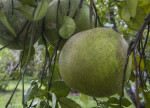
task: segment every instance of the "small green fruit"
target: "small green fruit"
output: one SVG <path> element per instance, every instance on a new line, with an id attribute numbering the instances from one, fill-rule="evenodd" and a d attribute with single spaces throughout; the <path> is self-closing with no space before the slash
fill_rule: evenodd
<path id="1" fill-rule="evenodd" d="M 30 28 L 29 27 L 29 32 L 27 38 L 26 37 L 26 32 L 29 25 L 29 22 L 28 24 L 24 29 L 21 34 L 16 37 L 12 34 L 10 30 L 4 26 L 2 22 L 0 20 L 0 43 L 2 46 L 6 46 L 6 45 L 10 44 L 7 48 L 18 50 L 22 49 L 24 48 L 24 44 L 27 46 L 25 47 L 29 47 L 31 37 L 33 34 L 33 38 L 32 45 L 34 45 L 34 44 L 38 39 L 41 33 L 41 26 L 42 28 L 41 24 L 43 23 L 37 22 L 33 22 Z M 16 33 L 17 34 L 19 33 L 27 21 L 27 20 L 18 10 L 14 9 L 21 4 L 19 2 L 15 0 L 14 3 L 13 15 L 12 16 L 12 11 L 11 6 L 12 8 L 12 4 L 11 0 L 1 0 L 0 3 L 0 9 L 4 14 L 5 15 L 8 22 L 12 27 Z M 34 25 L 34 31 L 32 31 L 33 27 L 33 23 Z"/>
<path id="2" fill-rule="evenodd" d="M 56 28 L 57 27 L 56 23 L 57 9 L 58 0 L 53 0 L 49 5 L 48 9 L 47 14 L 45 17 L 45 30 L 44 32 L 46 40 L 54 47 L 56 47 L 59 37 L 58 36 Z M 83 2 L 82 6 L 83 7 L 79 9 L 77 14 L 76 15 L 74 19 L 76 26 L 75 33 L 89 29 L 90 29 L 90 25 L 89 12 L 89 5 L 85 2 Z M 64 0 L 60 0 L 60 6 L 58 14 L 58 28 L 60 29 L 63 24 L 63 20 L 64 16 L 68 15 L 67 14 L 69 4 L 69 0 Z M 75 12 L 77 9 L 80 3 L 80 0 L 70 0 L 71 1 L 70 8 L 69 16 L 72 17 L 74 16 Z M 62 39 L 60 45 L 59 50 L 61 50 L 64 44 L 67 40 L 68 39 Z"/>
<path id="3" fill-rule="evenodd" d="M 62 78 L 68 86 L 82 93 L 95 97 L 105 97 L 110 96 L 120 91 L 122 86 L 123 74 L 123 72 L 126 61 L 128 45 L 124 39 L 117 33 L 111 29 L 107 28 L 97 28 L 85 31 L 76 34 L 69 39 L 64 46 L 61 52 L 59 60 L 59 67 Z M 126 81 L 128 80 L 131 72 L 132 64 L 132 59 L 130 56 L 126 74 Z"/>

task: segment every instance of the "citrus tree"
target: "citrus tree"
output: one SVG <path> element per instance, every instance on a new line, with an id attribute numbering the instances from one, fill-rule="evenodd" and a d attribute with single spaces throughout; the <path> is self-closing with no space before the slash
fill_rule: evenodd
<path id="1" fill-rule="evenodd" d="M 149 42 L 150 2 L 149 0 L 0 0 L 0 45 L 3 45 L 0 49 L 0 55 L 7 48 L 20 51 L 19 60 L 15 67 L 12 71 L 17 70 L 20 74 L 17 84 L 13 92 L 6 105 L 6 108 L 9 106 L 19 84 L 22 80 L 22 102 L 23 108 L 29 108 L 33 107 L 40 108 L 79 108 L 84 107 L 88 108 L 88 98 L 91 96 L 98 106 L 91 106 L 94 108 L 125 108 L 123 107 L 150 108 L 150 102 L 150 46 Z M 24 76 L 27 71 L 29 63 L 34 62 L 34 66 L 41 70 L 39 75 L 40 79 L 33 80 L 27 91 L 24 91 Z M 81 100 L 85 106 L 81 106 L 73 100 L 67 97 L 72 90 L 75 90 L 80 93 Z M 39 66 L 38 60 L 43 60 Z M 41 59 L 41 52 L 45 56 Z M 6 63 L 1 62 L 0 67 Z M 39 46 L 45 47 L 40 49 Z"/>

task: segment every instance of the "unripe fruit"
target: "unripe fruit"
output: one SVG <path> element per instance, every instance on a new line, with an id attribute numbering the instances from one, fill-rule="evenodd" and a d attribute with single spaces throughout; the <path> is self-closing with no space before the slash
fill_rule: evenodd
<path id="1" fill-rule="evenodd" d="M 58 0 L 53 0 L 49 5 L 48 9 L 47 14 L 45 17 L 45 29 L 44 34 L 45 32 L 45 37 L 50 44 L 54 47 L 56 47 L 59 37 L 58 38 L 57 29 L 56 20 L 57 12 L 57 8 Z M 90 29 L 90 25 L 89 10 L 89 5 L 85 2 L 83 2 L 82 6 L 83 7 L 79 9 L 74 19 L 76 26 L 75 33 L 89 29 Z M 59 30 L 60 28 L 63 24 L 63 17 L 67 15 L 68 8 L 69 4 L 69 0 L 60 0 L 60 3 L 58 15 L 58 26 Z M 71 0 L 69 16 L 72 17 L 74 16 L 76 10 L 77 10 L 80 3 L 80 0 Z M 61 50 L 64 44 L 67 40 L 65 39 L 63 39 L 60 44 L 59 50 Z M 93 20 L 94 22 L 94 17 Z"/>
<path id="2" fill-rule="evenodd" d="M 76 34 L 70 38 L 69 39 L 64 46 L 61 52 L 59 60 L 59 67 L 62 78 L 69 87 L 74 89 L 85 94 L 95 97 L 105 97 L 110 96 L 120 91 L 122 86 L 123 75 L 123 71 L 125 66 L 127 55 L 128 44 L 126 42 L 120 35 L 113 30 L 108 28 L 96 28 L 90 30 L 84 31 Z M 126 81 L 128 80 L 131 72 L 132 64 L 132 59 L 130 56 L 126 74 Z"/>
<path id="3" fill-rule="evenodd" d="M 22 49 L 24 48 L 24 44 L 27 46 L 25 47 L 29 47 L 31 36 L 33 36 L 32 46 L 35 42 L 36 42 L 41 34 L 41 24 L 43 23 L 37 22 L 33 22 L 30 28 L 29 27 L 29 32 L 27 38 L 26 37 L 26 32 L 29 25 L 29 22 L 28 24 L 25 28 L 21 33 L 20 35 L 17 35 L 17 37 L 14 36 L 8 28 L 4 26 L 4 25 L 0 20 L 0 44 L 4 46 L 5 46 L 9 44 L 10 44 L 7 48 L 18 50 Z M 6 17 L 6 18 L 8 22 L 12 27 L 16 33 L 16 34 L 20 34 L 19 33 L 27 21 L 23 15 L 17 10 L 15 8 L 21 4 L 16 0 L 13 2 L 14 4 L 13 14 L 12 16 L 12 11 L 11 6 L 12 8 L 12 1 L 10 0 L 1 0 L 0 3 L 0 9 Z M 32 31 L 33 27 L 33 23 L 35 24 L 34 27 L 34 31 Z"/>

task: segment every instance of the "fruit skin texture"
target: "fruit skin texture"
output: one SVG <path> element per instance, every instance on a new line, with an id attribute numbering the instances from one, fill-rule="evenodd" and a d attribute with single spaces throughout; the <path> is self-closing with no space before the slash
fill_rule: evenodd
<path id="1" fill-rule="evenodd" d="M 18 50 L 23 49 L 24 47 L 24 42 L 27 48 L 28 47 L 29 47 L 31 37 L 33 34 L 33 40 L 32 45 L 37 41 L 41 33 L 41 29 L 42 25 L 41 24 L 43 23 L 39 22 L 33 22 L 30 28 L 29 27 L 29 32 L 27 37 L 26 40 L 26 44 L 25 42 L 26 32 L 29 25 L 29 24 L 27 25 L 21 34 L 17 37 L 16 37 L 9 31 L 10 30 L 6 28 L 0 20 L 0 43 L 2 46 L 6 46 L 7 44 L 11 43 L 7 48 Z M 0 0 L 0 9 L 4 14 L 5 15 L 8 22 L 12 27 L 15 31 L 17 35 L 23 27 L 27 21 L 27 19 L 25 19 L 25 18 L 18 10 L 14 9 L 13 10 L 14 14 L 12 16 L 12 8 L 11 10 L 12 5 L 11 0 Z M 21 4 L 16 0 L 14 2 L 14 6 L 15 8 Z M 33 25 L 34 23 L 34 31 L 32 31 Z"/>
<path id="2" fill-rule="evenodd" d="M 121 89 L 123 76 L 123 72 L 126 60 L 128 45 L 126 42 L 119 34 L 112 30 L 108 28 L 97 28 L 85 31 L 76 34 L 70 38 L 69 39 L 64 46 L 61 52 L 59 60 L 59 67 L 62 78 L 69 87 L 74 89 L 82 93 L 95 97 L 105 97 L 110 96 L 120 91 Z M 129 77 L 131 72 L 132 64 L 132 59 L 130 56 L 126 74 L 126 82 Z"/>
<path id="3" fill-rule="evenodd" d="M 56 47 L 59 37 L 58 36 L 56 28 L 57 25 L 56 24 L 57 8 L 58 0 L 53 0 L 49 5 L 48 9 L 47 14 L 45 17 L 45 30 L 44 32 L 46 40 L 54 47 Z M 89 7 L 87 3 L 83 1 L 82 8 L 80 8 L 74 19 L 76 26 L 75 33 L 89 29 L 90 29 L 90 25 L 89 12 Z M 60 0 L 60 6 L 58 14 L 58 28 L 60 28 L 63 24 L 63 17 L 67 15 L 68 6 L 69 0 Z M 69 15 L 70 17 L 74 17 L 73 16 L 80 3 L 80 0 L 71 0 L 70 10 Z M 67 40 L 66 39 L 62 39 L 60 45 L 59 50 L 61 50 L 64 44 Z M 94 17 L 93 18 L 94 20 Z"/>

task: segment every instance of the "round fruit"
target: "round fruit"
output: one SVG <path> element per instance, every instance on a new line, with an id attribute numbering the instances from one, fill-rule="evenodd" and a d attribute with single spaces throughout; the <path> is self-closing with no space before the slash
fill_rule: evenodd
<path id="1" fill-rule="evenodd" d="M 90 30 L 84 31 L 76 34 L 69 39 L 64 46 L 61 52 L 59 60 L 59 67 L 62 78 L 68 86 L 78 91 L 91 96 L 96 97 L 105 97 L 110 96 L 120 91 L 121 89 L 123 76 L 123 72 L 126 61 L 128 45 L 126 42 L 119 34 L 112 30 L 108 28 L 96 28 Z M 132 62 L 132 58 L 130 57 L 126 73 L 126 81 L 128 80 L 131 72 Z"/>
<path id="2" fill-rule="evenodd" d="M 45 29 L 44 34 L 45 32 L 45 37 L 50 44 L 54 47 L 56 47 L 59 37 L 57 33 L 56 27 L 57 27 L 56 23 L 57 9 L 58 0 L 53 0 L 49 5 L 46 17 L 45 18 Z M 90 29 L 90 25 L 89 12 L 89 5 L 85 2 L 83 2 L 82 6 L 83 7 L 79 9 L 77 14 L 76 15 L 74 19 L 76 26 L 75 33 L 89 29 Z M 58 14 L 58 27 L 60 28 L 62 26 L 63 22 L 63 17 L 67 15 L 68 8 L 69 2 L 69 0 L 60 0 L 60 6 Z M 80 0 L 71 0 L 69 16 L 72 17 L 74 16 L 75 12 L 78 7 L 80 3 Z M 61 49 L 66 41 L 68 40 L 64 39 L 62 40 L 61 41 L 59 49 L 61 50 Z"/>
<path id="3" fill-rule="evenodd" d="M 14 36 L 8 28 L 4 26 L 2 22 L 0 20 L 0 44 L 4 46 L 8 45 L 9 43 L 9 46 L 7 48 L 19 50 L 24 48 L 24 44 L 27 46 L 25 47 L 29 47 L 31 36 L 33 36 L 33 39 L 32 44 L 34 44 L 37 40 L 39 37 L 41 33 L 41 24 L 43 23 L 37 22 L 32 23 L 31 27 L 29 28 L 29 32 L 27 38 L 26 37 L 26 32 L 29 25 L 29 22 L 27 25 L 23 30 L 19 36 L 18 34 L 17 37 Z M 14 6 L 13 12 L 14 12 L 12 16 L 12 11 L 11 6 L 12 8 L 12 4 L 11 0 L 1 0 L 0 3 L 0 9 L 4 14 L 5 15 L 8 22 L 12 27 L 15 31 L 17 35 L 22 29 L 26 23 L 27 21 L 23 15 L 17 10 L 16 11 L 15 7 L 19 6 L 20 3 L 19 2 L 15 0 L 14 2 Z M 34 31 L 32 31 L 33 25 L 34 23 Z"/>

